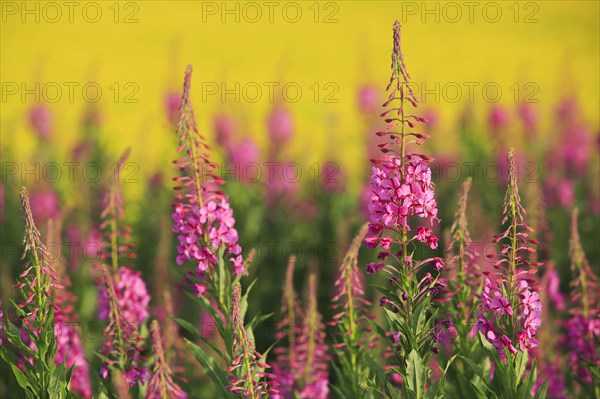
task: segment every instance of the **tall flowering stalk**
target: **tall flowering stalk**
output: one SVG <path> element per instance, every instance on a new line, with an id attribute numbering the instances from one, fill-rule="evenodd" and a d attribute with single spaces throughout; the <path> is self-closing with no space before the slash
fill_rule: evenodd
<path id="1" fill-rule="evenodd" d="M 368 226 L 364 224 L 352 242 L 338 270 L 338 277 L 334 284 L 335 295 L 332 299 L 333 308 L 336 312 L 330 325 L 337 327 L 337 343 L 333 345 L 337 355 L 334 367 L 338 382 L 333 388 L 340 397 L 364 397 L 365 386 L 364 381 L 371 377 L 368 365 L 362 356 L 366 349 L 375 345 L 373 342 L 367 342 L 368 336 L 364 333 L 371 332 L 370 328 L 365 326 L 367 312 L 372 303 L 365 298 L 365 285 L 362 273 L 358 266 L 358 253 L 362 242 L 366 234 Z"/>
<path id="2" fill-rule="evenodd" d="M 118 177 L 110 186 L 104 198 L 104 206 L 101 214 L 102 220 L 100 228 L 104 233 L 103 251 L 101 255 L 99 296 L 100 318 L 109 320 L 104 333 L 106 339 L 99 353 L 103 363 L 101 374 L 105 379 L 112 374 L 115 387 L 126 393 L 127 387 L 133 387 L 140 384 L 144 384 L 147 378 L 147 369 L 143 364 L 144 358 L 142 354 L 144 343 L 138 331 L 148 316 L 148 307 L 150 300 L 145 283 L 141 278 L 139 272 L 135 272 L 127 265 L 121 264 L 137 257 L 131 244 L 125 242 L 130 236 L 130 227 L 123 223 L 124 218 L 123 199 L 120 182 Z M 117 172 L 121 171 L 129 155 L 128 149 L 120 159 L 117 165 Z"/>
<path id="3" fill-rule="evenodd" d="M 154 362 L 145 397 L 147 399 L 186 399 L 187 395 L 173 379 L 171 368 L 166 358 L 163 346 L 163 342 L 158 321 L 154 320 L 151 326 L 151 333 L 153 345 Z"/>
<path id="4" fill-rule="evenodd" d="M 54 329 L 57 342 L 57 351 L 54 364 L 58 365 L 64 362 L 66 369 L 73 368 L 69 387 L 71 391 L 85 398 L 91 398 L 92 392 L 88 362 L 85 357 L 78 317 L 75 307 L 77 300 L 74 294 L 70 291 L 71 283 L 69 276 L 65 271 L 66 266 L 60 255 L 62 250 L 60 243 L 61 222 L 50 219 L 47 224 L 46 233 L 46 241 L 48 249 L 53 246 L 58 252 L 49 257 L 51 263 L 57 272 L 62 288 L 57 288 L 54 293 L 55 313 L 55 324 Z"/>
<path id="5" fill-rule="evenodd" d="M 466 212 L 469 192 L 472 185 L 472 180 L 469 176 L 462 185 L 454 221 L 450 229 L 451 241 L 449 248 L 453 251 L 453 256 L 448 259 L 448 263 L 456 267 L 451 267 L 452 278 L 449 279 L 448 292 L 451 296 L 451 303 L 453 316 L 455 323 L 461 326 L 460 332 L 466 336 L 473 325 L 471 318 L 475 300 L 475 295 L 479 289 L 478 282 L 480 275 L 479 268 L 476 262 L 477 254 L 474 248 L 468 227 Z"/>
<path id="6" fill-rule="evenodd" d="M 574 371 L 574 376 L 580 387 L 580 393 L 590 397 L 600 397 L 600 374 L 597 370 L 600 366 L 600 358 L 598 354 L 598 348 L 600 344 L 600 309 L 598 305 L 598 286 L 597 279 L 586 257 L 580 242 L 578 227 L 578 209 L 574 208 L 572 215 L 570 247 L 572 281 L 571 285 L 572 289 L 570 310 L 571 316 L 566 325 L 566 342 L 569 354 L 569 365 Z"/>
<path id="7" fill-rule="evenodd" d="M 477 326 L 482 335 L 482 343 L 490 350 L 496 369 L 492 383 L 494 392 L 500 392 L 511 397 L 519 396 L 530 392 L 535 382 L 535 360 L 529 378 L 523 379 L 530 351 L 538 345 L 536 336 L 541 324 L 542 305 L 537 291 L 540 287 L 531 285 L 536 281 L 531 277 L 542 263 L 530 259 L 538 240 L 528 238 L 533 229 L 525 222 L 526 211 L 522 205 L 519 193 L 514 153 L 511 148 L 508 154 L 509 179 L 503 207 L 503 218 L 501 224 L 505 230 L 494 238 L 494 243 L 499 244 L 499 255 L 493 264 L 496 272 L 492 273 L 486 272 L 486 277 L 481 297 L 481 311 L 478 315 Z M 545 388 L 538 392 L 540 396 L 545 393 Z M 490 255 L 489 259 L 495 259 L 496 255 Z"/>
<path id="8" fill-rule="evenodd" d="M 309 277 L 308 290 L 308 304 L 302 325 L 302 332 L 298 339 L 297 354 L 298 367 L 296 371 L 296 380 L 300 390 L 300 398 L 305 399 L 327 399 L 329 390 L 328 362 L 329 356 L 325 342 L 324 344 L 325 334 L 324 327 L 321 320 L 321 316 L 317 308 L 317 296 L 316 275 L 312 273 Z"/>
<path id="9" fill-rule="evenodd" d="M 435 344 L 433 335 L 432 298 L 446 283 L 444 279 L 438 279 L 429 272 L 421 273 L 426 266 L 432 265 L 437 273 L 445 264 L 442 258 L 432 257 L 419 261 L 415 260 L 416 252 L 423 244 L 432 249 L 437 249 L 438 239 L 429 227 L 419 227 L 415 232 L 411 228 L 413 218 L 424 218 L 432 225 L 437 219 L 437 209 L 429 164 L 432 159 L 426 155 L 409 151 L 411 145 L 421 145 L 429 135 L 412 130 L 420 123 L 427 120 L 410 112 L 410 107 L 417 108 L 418 101 L 410 85 L 410 76 L 407 70 L 401 48 L 400 24 L 396 20 L 393 31 L 392 73 L 388 87 L 389 97 L 383 106 L 389 108 L 381 114 L 387 124 L 387 130 L 375 133 L 387 140 L 378 146 L 384 155 L 373 161 L 371 180 L 370 223 L 365 243 L 370 248 L 380 247 L 379 262 L 368 263 L 366 270 L 369 275 L 382 270 L 389 276 L 390 288 L 378 287 L 385 296 L 380 299 L 380 303 L 385 309 L 389 327 L 388 334 L 380 327 L 380 332 L 393 351 L 398 365 L 389 369 L 392 375 L 398 374 L 404 379 L 403 390 L 405 394 L 419 398 L 424 397 L 427 386 L 431 383 L 432 373 L 428 365 Z"/>
<path id="10" fill-rule="evenodd" d="M 243 260 L 232 210 L 227 197 L 218 187 L 224 182 L 216 173 L 217 165 L 210 161 L 209 147 L 204 136 L 199 133 L 190 98 L 192 69 L 189 65 L 185 74 L 179 116 L 178 130 L 180 159 L 174 161 L 181 174 L 174 179 L 177 183 L 172 216 L 174 223 L 173 232 L 177 234 L 178 241 L 176 262 L 181 265 L 190 261 L 195 268 L 187 273 L 186 279 L 193 284 L 193 299 L 215 323 L 221 347 L 217 347 L 184 320 L 175 319 L 180 325 L 193 333 L 207 344 L 208 350 L 186 339 L 191 351 L 214 382 L 222 397 L 232 397 L 237 394 L 243 394 L 253 398 L 259 398 L 275 391 L 267 380 L 269 375 L 264 372 L 265 364 L 256 365 L 252 361 L 262 358 L 255 350 L 251 341 L 253 325 L 265 317 L 257 317 L 247 325 L 243 323 L 249 289 L 240 297 L 240 281 L 252 259 Z M 239 370 L 244 370 L 244 375 L 238 374 Z M 239 301 L 232 304 L 232 298 Z"/>
<path id="11" fill-rule="evenodd" d="M 279 347 L 275 349 L 277 357 L 273 367 L 274 371 L 274 377 L 277 382 L 280 396 L 287 399 L 297 398 L 308 399 L 327 398 L 329 393 L 329 382 L 328 367 L 329 355 L 327 351 L 327 346 L 324 342 L 325 332 L 317 307 L 316 286 L 316 277 L 313 273 L 309 276 L 307 301 L 305 309 L 301 308 L 293 287 L 293 273 L 295 262 L 295 257 L 291 257 L 289 262 L 282 304 L 283 319 L 278 325 L 277 338 L 282 339 L 287 337 L 289 344 L 287 348 Z"/>
<path id="12" fill-rule="evenodd" d="M 58 309 L 54 302 L 54 290 L 62 288 L 53 265 L 48 260 L 48 253 L 33 219 L 28 192 L 24 187 L 20 192 L 21 205 L 25 223 L 24 248 L 23 259 L 28 259 L 15 287 L 20 289 L 23 301 L 14 305 L 20 324 L 20 328 L 9 321 L 4 325 L 7 341 L 0 348 L 0 357 L 10 366 L 19 387 L 11 387 L 11 394 L 15 397 L 20 397 L 50 399 L 71 397 L 68 388 L 70 376 L 63 362 L 56 364 L 57 350 L 57 340 L 55 334 L 55 313 Z"/>
<path id="13" fill-rule="evenodd" d="M 270 366 L 262 361 L 264 357 L 256 351 L 251 337 L 246 330 L 244 323 L 241 307 L 241 285 L 237 283 L 233 286 L 232 301 L 231 323 L 233 332 L 233 351 L 234 357 L 231 365 L 227 370 L 231 372 L 229 390 L 239 395 L 250 399 L 261 398 L 268 398 L 272 395 L 277 395 L 276 383 L 272 381 L 273 375 L 265 372 Z"/>
<path id="14" fill-rule="evenodd" d="M 280 312 L 283 318 L 278 322 L 276 334 L 275 338 L 281 341 L 287 341 L 287 347 L 283 346 L 278 346 L 273 350 L 276 357 L 273 367 L 273 372 L 276 380 L 279 384 L 278 388 L 281 396 L 285 398 L 293 397 L 295 389 L 295 372 L 299 369 L 297 357 L 297 352 L 298 338 L 302 332 L 301 323 L 303 316 L 303 310 L 294 287 L 293 277 L 296 261 L 296 256 L 291 256 L 288 261 L 282 299 Z"/>

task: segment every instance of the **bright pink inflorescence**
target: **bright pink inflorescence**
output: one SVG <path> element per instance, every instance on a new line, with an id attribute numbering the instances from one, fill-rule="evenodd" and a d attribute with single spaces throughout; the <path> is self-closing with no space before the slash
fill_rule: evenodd
<path id="1" fill-rule="evenodd" d="M 412 131 L 418 123 L 428 122 L 425 118 L 408 113 L 408 103 L 417 108 L 418 101 L 410 85 L 410 76 L 406 69 L 400 43 L 400 26 L 397 21 L 394 27 L 394 49 L 392 55 L 392 75 L 388 86 L 389 96 L 383 107 L 390 107 L 381 114 L 388 126 L 386 131 L 377 132 L 376 136 L 385 137 L 387 141 L 377 145 L 384 155 L 373 161 L 371 177 L 371 192 L 369 208 L 370 222 L 365 242 L 368 248 L 374 248 L 379 245 L 383 250 L 378 257 L 383 260 L 391 254 L 390 248 L 394 243 L 401 244 L 398 237 L 410 232 L 409 217 L 427 218 L 432 225 L 437 218 L 437 207 L 431 171 L 427 163 L 433 160 L 424 154 L 406 152 L 409 144 L 422 145 L 429 134 Z M 412 239 L 421 241 L 433 249 L 438 247 L 438 239 L 429 227 L 420 227 Z M 408 255 L 400 252 L 392 255 L 402 257 L 407 266 L 412 266 L 412 258 Z M 380 263 L 367 266 L 367 273 L 377 272 L 384 266 Z M 389 105 L 399 101 L 397 105 Z"/>
<path id="2" fill-rule="evenodd" d="M 117 297 L 123 316 L 129 322 L 139 326 L 147 319 L 149 314 L 148 310 L 150 301 L 150 297 L 145 283 L 141 277 L 141 272 L 132 270 L 126 266 L 122 266 L 117 271 L 115 277 L 115 290 Z M 100 319 L 104 320 L 108 319 L 110 311 L 109 299 L 105 287 L 99 287 L 99 315 Z"/>
<path id="3" fill-rule="evenodd" d="M 179 241 L 177 263 L 182 264 L 187 261 L 196 262 L 196 273 L 199 278 L 205 278 L 208 270 L 217 264 L 219 250 L 223 252 L 223 257 L 228 258 L 233 264 L 234 273 L 238 275 L 245 273 L 245 268 L 242 258 L 242 249 L 238 242 L 238 234 L 235 228 L 235 220 L 227 198 L 217 187 L 224 182 L 215 173 L 217 165 L 209 161 L 207 140 L 198 131 L 189 96 L 191 84 L 191 66 L 186 72 L 180 110 L 178 133 L 180 140 L 178 151 L 185 155 L 175 162 L 182 174 L 174 179 L 179 184 L 175 189 L 180 192 L 175 196 L 176 200 L 173 204 L 173 212 L 172 216 L 174 223 L 173 231 L 177 233 Z M 202 289 L 196 289 L 200 294 Z"/>
<path id="4" fill-rule="evenodd" d="M 520 280 L 517 304 L 514 308 L 506 297 L 502 295 L 501 288 L 495 283 L 486 278 L 481 298 L 483 312 L 478 315 L 477 327 L 487 339 L 496 347 L 501 358 L 505 357 L 504 347 L 516 355 L 518 348 L 523 351 L 537 347 L 538 342 L 535 336 L 541 325 L 541 313 L 542 305 L 537 292 L 531 290 L 526 281 Z M 507 335 L 508 326 L 512 326 L 517 341 Z"/>
<path id="5" fill-rule="evenodd" d="M 70 390 L 85 398 L 91 398 L 92 394 L 92 389 L 89 374 L 89 366 L 85 356 L 84 350 L 80 336 L 80 332 L 75 328 L 78 324 L 73 304 L 76 299 L 70 292 L 65 289 L 55 293 L 55 298 L 58 308 L 55 312 L 55 334 L 57 342 L 57 350 L 54 362 L 58 365 L 64 362 L 67 369 L 73 367 L 73 370 L 70 382 Z"/>
<path id="6" fill-rule="evenodd" d="M 537 240 L 528 238 L 533 229 L 523 220 L 526 212 L 521 203 L 518 187 L 514 152 L 510 150 L 508 156 L 509 177 L 508 186 L 504 202 L 502 224 L 507 229 L 493 239 L 500 245 L 500 255 L 493 265 L 497 271 L 495 280 L 486 279 L 481 296 L 481 312 L 478 316 L 477 326 L 480 332 L 496 347 L 501 358 L 505 358 L 507 349 L 514 355 L 519 349 L 523 351 L 535 348 L 539 342 L 535 337 L 541 325 L 542 304 L 537 291 L 540 287 L 532 286 L 534 281 L 531 277 L 542 263 L 531 260 Z"/>

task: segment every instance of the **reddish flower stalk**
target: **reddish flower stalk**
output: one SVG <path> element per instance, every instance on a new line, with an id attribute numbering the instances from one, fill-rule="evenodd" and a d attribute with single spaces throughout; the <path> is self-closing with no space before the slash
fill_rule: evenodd
<path id="1" fill-rule="evenodd" d="M 115 288 L 113 278 L 109 271 L 107 265 L 102 267 L 103 273 L 103 279 L 110 307 L 109 319 L 109 323 L 105 329 L 104 334 L 107 338 L 100 352 L 102 356 L 104 364 L 101 373 L 104 378 L 107 378 L 109 374 L 109 368 L 123 373 L 122 377 L 129 388 L 145 381 L 147 376 L 147 369 L 141 365 L 144 359 L 141 355 L 143 348 L 143 339 L 138 335 L 137 326 L 131 323 L 124 317 Z"/>
<path id="2" fill-rule="evenodd" d="M 300 399 L 323 399 L 327 398 L 329 391 L 329 386 L 328 365 L 329 357 L 327 345 L 324 343 L 325 335 L 324 327 L 321 321 L 321 316 L 317 308 L 317 298 L 316 275 L 312 273 L 309 277 L 308 294 L 308 309 L 302 324 L 302 333 L 298 340 L 297 351 L 297 355 L 298 366 L 295 376 L 297 384 L 301 385 Z"/>
<path id="3" fill-rule="evenodd" d="M 477 289 L 479 284 L 480 276 L 479 268 L 476 262 L 477 254 L 474 249 L 469 231 L 466 213 L 468 196 L 473 180 L 469 177 L 463 182 L 454 221 L 451 227 L 451 240 L 450 247 L 454 251 L 454 255 L 447 261 L 457 266 L 451 270 L 455 277 L 455 281 L 451 279 L 453 288 L 449 289 L 448 295 L 452 295 L 456 309 L 460 313 L 459 315 L 465 326 L 468 327 L 473 299 L 473 295 Z"/>
<path id="4" fill-rule="evenodd" d="M 29 195 L 26 189 L 23 187 L 20 192 L 20 196 L 23 213 L 25 220 L 25 235 L 23 241 L 24 249 L 22 259 L 25 259 L 29 253 L 30 259 L 23 265 L 26 269 L 20 275 L 21 282 L 15 285 L 16 288 L 20 288 L 24 295 L 25 301 L 18 306 L 25 312 L 24 319 L 24 323 L 29 323 L 35 320 L 34 324 L 38 324 L 37 328 L 43 328 L 49 312 L 53 306 L 49 300 L 51 291 L 56 288 L 64 288 L 58 281 L 58 277 L 54 266 L 47 261 L 47 251 L 45 246 L 41 239 L 41 235 L 35 224 L 30 206 Z"/>
<path id="5" fill-rule="evenodd" d="M 542 305 L 537 291 L 540 287 L 531 285 L 536 281 L 531 277 L 543 263 L 528 259 L 535 251 L 536 240 L 528 238 L 533 229 L 525 222 L 524 216 L 526 212 L 522 205 L 518 189 L 514 154 L 511 148 L 508 155 L 509 180 L 503 208 L 502 226 L 506 227 L 505 231 L 494 237 L 494 243 L 500 243 L 500 258 L 494 262 L 494 267 L 497 271 L 494 281 L 486 278 L 482 296 L 482 307 L 483 313 L 479 313 L 477 326 L 484 336 L 496 347 L 501 358 L 505 357 L 505 347 L 513 354 L 517 354 L 517 345 L 523 351 L 537 347 L 536 334 L 541 325 L 541 315 Z"/>
<path id="6" fill-rule="evenodd" d="M 232 392 L 241 395 L 250 399 L 265 398 L 279 395 L 276 387 L 276 383 L 272 381 L 274 376 L 264 371 L 271 366 L 262 362 L 263 356 L 257 352 L 246 331 L 242 317 L 240 306 L 241 296 L 241 287 L 239 283 L 236 283 L 233 288 L 231 303 L 232 308 L 231 312 L 231 324 L 234 336 L 233 345 L 233 359 L 228 371 L 232 373 L 230 376 L 231 384 L 229 388 Z"/>
<path id="7" fill-rule="evenodd" d="M 273 366 L 273 372 L 277 377 L 279 384 L 279 389 L 282 396 L 287 397 L 291 395 L 293 390 L 293 381 L 292 370 L 297 369 L 296 351 L 297 339 L 301 332 L 300 322 L 302 318 L 302 310 L 294 288 L 293 277 L 296 260 L 296 256 L 290 256 L 287 267 L 285 282 L 281 304 L 281 313 L 284 317 L 277 325 L 276 339 L 283 340 L 287 337 L 288 347 L 279 346 L 274 349 L 276 360 Z"/>
<path id="8" fill-rule="evenodd" d="M 575 208 L 572 213 L 571 224 L 571 236 L 569 245 L 570 249 L 571 263 L 571 271 L 574 277 L 571 283 L 572 289 L 571 302 L 572 304 L 571 311 L 573 315 L 581 315 L 586 318 L 598 313 L 598 285 L 597 278 L 591 267 L 583 250 L 579 236 L 578 223 L 579 209 Z"/>
<path id="9" fill-rule="evenodd" d="M 187 394 L 180 388 L 178 384 L 173 381 L 171 369 L 168 362 L 165 357 L 159 325 L 157 320 L 153 320 L 151 327 L 151 332 L 153 344 L 154 361 L 153 368 L 148 385 L 148 389 L 145 396 L 146 399 L 183 399 L 187 398 Z"/>
<path id="10" fill-rule="evenodd" d="M 433 249 L 437 248 L 438 239 L 429 228 L 423 228 L 413 238 L 409 238 L 410 227 L 408 223 L 408 217 L 413 216 L 430 219 L 431 224 L 437 217 L 437 209 L 431 177 L 431 171 L 427 164 L 433 159 L 423 154 L 409 152 L 407 147 L 411 144 L 422 145 L 429 135 L 412 131 L 416 124 L 426 122 L 425 118 L 408 113 L 408 103 L 417 108 L 418 101 L 410 85 L 410 76 L 406 68 L 401 48 L 400 25 L 397 20 L 394 26 L 394 48 L 392 54 L 392 74 L 387 89 L 390 93 L 388 99 L 382 106 L 390 108 L 381 114 L 388 126 L 386 131 L 376 132 L 377 136 L 385 137 L 387 141 L 379 145 L 381 152 L 387 154 L 376 160 L 371 160 L 374 164 L 371 177 L 372 193 L 369 207 L 370 219 L 369 229 L 365 243 L 370 249 L 380 245 L 383 250 L 378 257 L 383 260 L 390 256 L 398 261 L 401 266 L 407 265 L 413 272 L 417 269 L 412 267 L 412 255 L 409 251 L 409 243 L 413 240 L 421 241 Z M 367 273 L 372 273 L 383 268 L 383 262 L 367 266 Z M 389 251 L 394 244 L 401 248 L 396 253 Z M 390 105 L 398 101 L 398 105 Z"/>
<path id="11" fill-rule="evenodd" d="M 238 242 L 238 234 L 235 228 L 235 220 L 227 198 L 217 187 L 224 182 L 216 174 L 217 164 L 210 161 L 209 147 L 204 136 L 199 133 L 190 100 L 191 78 L 192 69 L 190 65 L 186 71 L 183 90 L 178 128 L 179 143 L 178 152 L 183 154 L 182 158 L 174 161 L 182 174 L 174 179 L 179 184 L 174 189 L 180 192 L 175 196 L 172 217 L 175 223 L 173 231 L 178 234 L 179 243 L 177 261 L 180 265 L 189 260 L 196 263 L 196 277 L 201 280 L 210 279 L 220 256 L 227 258 L 233 263 L 233 270 L 236 275 L 244 274 L 246 270 L 241 254 L 242 250 Z M 204 291 L 202 284 L 196 291 Z"/>
<path id="12" fill-rule="evenodd" d="M 57 252 L 48 258 L 55 260 L 54 268 L 59 272 L 62 288 L 54 290 L 54 302 L 55 306 L 54 327 L 57 349 L 54 361 L 56 365 L 64 364 L 67 369 L 73 368 L 69 386 L 72 391 L 85 398 L 92 398 L 92 389 L 89 374 L 89 367 L 82 344 L 78 318 L 75 308 L 77 298 L 69 289 L 71 283 L 69 275 L 65 273 L 65 265 L 62 260 L 60 240 L 61 224 L 50 219 L 47 224 L 46 235 L 47 246 L 56 248 Z"/>
<path id="13" fill-rule="evenodd" d="M 334 284 L 336 293 L 332 300 L 333 303 L 332 308 L 338 312 L 333 317 L 334 321 L 330 324 L 342 326 L 345 332 L 342 342 L 337 346 L 340 347 L 354 346 L 359 344 L 358 339 L 359 332 L 358 328 L 360 316 L 366 314 L 371 302 L 365 299 L 365 286 L 362 274 L 358 267 L 358 253 L 360 245 L 366 234 L 368 226 L 364 224 L 359 231 L 359 232 L 352 242 L 342 262 L 338 271 L 339 275 Z M 356 362 L 355 357 L 352 362 Z"/>
<path id="14" fill-rule="evenodd" d="M 578 211 L 576 207 L 572 213 L 570 246 L 572 281 L 571 307 L 570 311 L 572 316 L 568 321 L 566 327 L 567 331 L 566 342 L 569 352 L 569 365 L 574 369 L 579 380 L 583 383 L 591 386 L 594 381 L 590 372 L 590 368 L 600 366 L 600 360 L 597 349 L 600 344 L 600 310 L 598 306 L 598 287 L 597 278 L 592 270 L 581 245 L 578 229 Z M 600 394 L 600 386 L 595 386 L 595 395 Z"/>

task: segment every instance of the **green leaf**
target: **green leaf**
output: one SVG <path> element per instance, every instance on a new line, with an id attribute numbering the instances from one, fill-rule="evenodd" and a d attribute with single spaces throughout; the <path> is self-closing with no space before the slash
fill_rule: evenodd
<path id="1" fill-rule="evenodd" d="M 229 381 L 227 375 L 220 365 L 217 364 L 213 358 L 209 355 L 200 347 L 187 339 L 185 340 L 195 357 L 204 368 L 211 379 L 212 379 L 216 386 L 221 392 L 223 397 L 232 397 L 232 393 L 227 388 Z"/>
<path id="2" fill-rule="evenodd" d="M 11 369 L 20 387 L 27 391 L 29 391 L 35 393 L 39 391 L 39 389 L 36 389 L 22 371 L 17 367 L 13 364 L 11 364 Z M 37 388 L 37 384 L 35 384 L 36 386 Z"/>
<path id="3" fill-rule="evenodd" d="M 425 381 L 425 374 L 422 360 L 417 351 L 413 349 L 409 354 L 407 360 L 407 376 L 406 383 L 409 389 L 414 392 L 417 399 L 424 397 Z"/>

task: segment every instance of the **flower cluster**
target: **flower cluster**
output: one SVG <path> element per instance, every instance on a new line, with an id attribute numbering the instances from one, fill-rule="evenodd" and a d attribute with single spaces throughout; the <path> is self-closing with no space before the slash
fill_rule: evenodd
<path id="1" fill-rule="evenodd" d="M 137 326 L 129 322 L 123 315 L 118 299 L 115 288 L 115 283 L 106 266 L 102 267 L 104 272 L 103 279 L 111 309 L 109 315 L 109 323 L 106 328 L 103 335 L 107 337 L 100 351 L 104 365 L 101 370 L 101 374 L 104 379 L 108 378 L 111 369 L 116 369 L 122 371 L 122 377 L 125 383 L 129 388 L 145 382 L 147 378 L 147 369 L 143 364 L 145 359 L 142 355 L 143 347 L 143 340 L 139 335 L 137 331 Z"/>
<path id="2" fill-rule="evenodd" d="M 501 358 L 505 358 L 505 347 L 513 354 L 517 353 L 518 348 L 523 351 L 535 348 L 538 342 L 535 336 L 541 325 L 541 303 L 538 293 L 531 290 L 526 281 L 522 280 L 519 283 L 519 288 L 516 294 L 518 298 L 516 302 L 508 300 L 502 293 L 502 288 L 495 283 L 486 278 L 485 283 L 481 297 L 483 313 L 478 314 L 477 328 L 497 349 Z"/>
<path id="3" fill-rule="evenodd" d="M 73 370 L 70 382 L 70 389 L 74 392 L 83 397 L 88 398 L 92 397 L 92 389 L 89 374 L 89 366 L 85 356 L 83 345 L 81 340 L 80 333 L 76 328 L 77 322 L 74 306 L 75 297 L 69 291 L 61 290 L 55 294 L 55 300 L 59 308 L 55 313 L 55 333 L 57 344 L 57 350 L 54 363 L 58 365 L 64 362 L 67 369 L 72 367 Z"/>
<path id="4" fill-rule="evenodd" d="M 233 211 L 230 207 L 226 197 L 219 200 L 212 199 L 200 207 L 190 207 L 180 203 L 174 204 L 173 219 L 175 223 L 173 231 L 178 234 L 179 245 L 177 247 L 178 255 L 176 259 L 179 266 L 189 260 L 194 261 L 197 265 L 197 271 L 202 273 L 217 265 L 218 260 L 216 251 L 223 246 L 231 257 L 230 260 L 233 264 L 235 274 L 239 275 L 244 273 L 245 269 L 243 263 L 241 252 L 241 247 L 238 242 L 238 234 L 235 228 L 235 220 L 233 216 Z M 205 245 L 199 244 L 199 240 L 205 241 Z"/>
<path id="5" fill-rule="evenodd" d="M 150 299 L 145 282 L 141 279 L 141 272 L 132 270 L 126 266 L 121 266 L 114 275 L 116 297 L 122 312 L 123 317 L 130 323 L 139 326 L 147 319 L 149 314 L 148 310 Z M 107 320 L 110 312 L 110 307 L 108 295 L 105 287 L 99 287 L 99 317 L 103 320 Z"/>
<path id="6" fill-rule="evenodd" d="M 378 244 L 385 250 L 389 250 L 391 245 L 396 239 L 384 233 L 385 228 L 391 231 L 398 231 L 402 229 L 410 230 L 407 219 L 413 215 L 424 218 L 428 218 L 432 221 L 437 215 L 437 209 L 431 177 L 431 170 L 421 158 L 415 156 L 411 157 L 404 171 L 401 158 L 394 156 L 385 156 L 379 162 L 379 167 L 373 167 L 371 176 L 372 194 L 369 209 L 371 217 L 368 236 L 365 240 L 369 248 L 375 248 Z M 425 243 L 432 249 L 438 248 L 438 238 L 432 234 L 429 228 L 420 227 L 414 238 Z"/>

